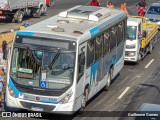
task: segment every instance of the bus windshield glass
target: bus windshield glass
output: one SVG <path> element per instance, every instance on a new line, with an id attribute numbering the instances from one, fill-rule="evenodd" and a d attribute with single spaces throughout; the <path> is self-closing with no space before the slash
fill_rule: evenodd
<path id="1" fill-rule="evenodd" d="M 130 40 L 132 40 L 136 39 L 136 37 L 137 27 L 135 26 L 127 26 L 127 31 L 126 38 Z"/>
<path id="2" fill-rule="evenodd" d="M 61 52 L 44 51 L 38 50 L 34 50 L 27 48 L 14 47 L 13 51 L 11 67 L 11 77 L 13 80 L 15 82 L 21 85 L 25 86 L 42 88 L 51 89 L 56 89 L 58 90 L 67 88 L 71 85 L 73 81 L 74 61 L 75 53 L 70 51 L 66 52 L 61 51 Z M 43 85 L 40 84 L 43 83 Z"/>

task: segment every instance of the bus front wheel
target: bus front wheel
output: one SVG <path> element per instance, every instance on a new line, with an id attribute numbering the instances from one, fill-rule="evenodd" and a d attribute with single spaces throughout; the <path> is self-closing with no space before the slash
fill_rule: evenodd
<path id="1" fill-rule="evenodd" d="M 88 98 L 88 88 L 85 88 L 82 98 L 81 107 L 79 110 L 79 114 L 82 114 L 83 113 L 86 106 L 86 105 Z"/>

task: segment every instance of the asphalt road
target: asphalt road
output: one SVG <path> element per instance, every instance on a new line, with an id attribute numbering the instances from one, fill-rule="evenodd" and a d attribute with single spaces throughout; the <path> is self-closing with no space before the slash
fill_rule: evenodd
<path id="1" fill-rule="evenodd" d="M 148 54 L 143 61 L 142 61 L 137 65 L 132 64 L 130 63 L 126 63 L 124 67 L 121 71 L 118 77 L 113 82 L 108 91 L 100 91 L 93 99 L 89 101 L 84 113 L 85 114 L 79 115 L 77 114 L 72 117 L 68 117 L 64 116 L 59 117 L 52 115 L 48 114 L 39 119 L 47 119 L 47 117 L 51 119 L 58 120 L 129 120 L 134 119 L 130 117 L 126 118 L 122 117 L 118 117 L 117 112 L 112 112 L 115 111 L 137 111 L 143 103 L 149 103 L 160 104 L 160 99 L 159 101 L 160 95 L 160 61 L 159 63 L 160 57 L 160 50 L 159 52 L 160 44 L 160 32 L 159 34 L 159 40 L 153 50 L 152 54 Z M 55 6 L 56 7 L 50 8 L 49 9 L 47 15 L 53 15 L 60 12 L 61 11 L 76 5 L 79 4 L 85 4 L 89 1 L 85 0 L 80 0 L 82 1 L 75 0 L 71 0 L 65 1 L 59 0 Z M 125 2 L 126 2 L 128 6 L 129 12 L 135 15 L 137 11 L 135 6 L 138 1 L 136 0 L 131 0 L 133 1 L 127 0 L 112 0 L 113 2 L 116 6 L 120 5 L 120 3 Z M 24 120 L 31 119 L 35 120 L 38 118 L 0 118 L 0 120 Z M 43 19 L 44 19 L 49 16 L 45 16 L 39 19 L 30 19 L 29 22 L 32 23 L 38 22 L 38 20 Z M 149 4 L 155 0 L 146 0 Z M 149 61 L 153 61 L 149 66 L 148 65 Z M 99 1 L 103 2 L 106 0 L 101 0 Z M 13 23 L 9 23 L 7 24 L 13 25 Z M 125 92 L 126 90 L 125 94 L 121 94 Z M 97 112 L 97 111 L 101 111 L 102 112 Z M 110 117 L 106 116 L 110 115 Z M 110 114 L 107 113 L 110 112 Z M 0 28 L 1 30 L 1 25 Z M 104 112 L 107 111 L 109 112 Z"/>
<path id="2" fill-rule="evenodd" d="M 22 23 L 12 23 L 9 21 L 0 20 L 0 33 L 4 32 L 9 31 L 12 29 L 17 29 L 23 24 L 26 22 L 29 22 L 30 26 L 32 24 L 34 24 L 50 17 L 55 15 L 56 14 L 60 13 L 62 11 L 77 5 L 86 5 L 91 1 L 89 0 L 56 0 L 56 3 L 54 7 L 49 7 L 47 10 L 47 14 L 45 16 L 41 16 L 41 18 L 37 18 L 25 17 Z M 136 15 L 137 13 L 136 4 L 141 0 L 111 0 L 116 8 L 120 8 L 120 5 L 125 2 L 127 3 L 127 7 L 130 14 L 132 15 Z M 101 6 L 105 6 L 107 0 L 99 0 L 101 4 Z M 149 5 L 151 2 L 155 2 L 160 0 L 146 0 Z"/>

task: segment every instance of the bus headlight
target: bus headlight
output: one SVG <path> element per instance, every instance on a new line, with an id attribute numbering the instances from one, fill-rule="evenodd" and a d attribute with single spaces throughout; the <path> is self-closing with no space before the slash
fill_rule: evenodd
<path id="1" fill-rule="evenodd" d="M 12 88 L 8 85 L 8 90 L 10 94 L 12 97 L 16 97 L 16 96 Z"/>
<path id="2" fill-rule="evenodd" d="M 59 103 L 62 104 L 63 104 L 67 103 L 70 99 L 72 95 L 72 92 L 71 94 L 67 94 L 64 98 L 61 99 Z"/>

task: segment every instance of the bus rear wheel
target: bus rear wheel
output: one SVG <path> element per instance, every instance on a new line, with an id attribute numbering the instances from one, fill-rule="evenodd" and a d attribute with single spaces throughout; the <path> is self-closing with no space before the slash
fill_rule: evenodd
<path id="1" fill-rule="evenodd" d="M 108 90 L 111 83 L 111 75 L 112 77 L 111 72 L 109 72 L 108 77 L 107 83 L 104 88 L 104 91 L 107 91 Z"/>
<path id="2" fill-rule="evenodd" d="M 86 105 L 88 98 L 88 89 L 87 87 L 84 91 L 84 93 L 82 97 L 81 108 L 79 110 L 79 114 L 82 114 L 83 113 L 86 106 Z"/>

